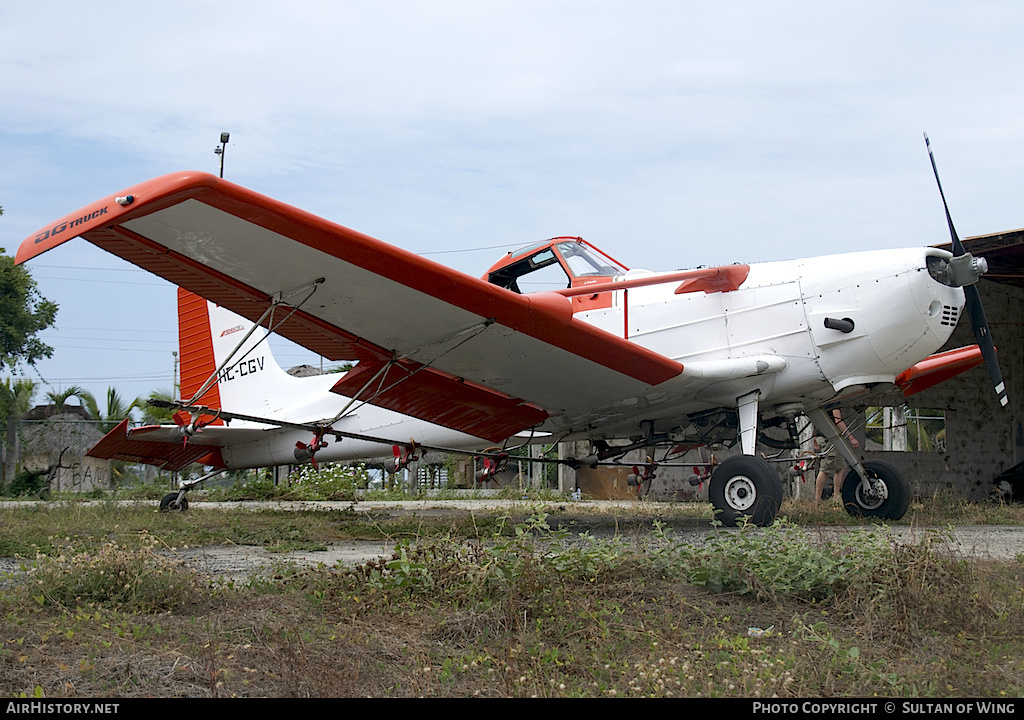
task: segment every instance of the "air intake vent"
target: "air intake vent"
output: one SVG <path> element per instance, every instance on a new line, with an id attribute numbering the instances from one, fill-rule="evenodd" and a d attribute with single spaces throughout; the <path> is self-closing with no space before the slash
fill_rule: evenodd
<path id="1" fill-rule="evenodd" d="M 940 324 L 946 326 L 955 327 L 958 320 L 959 311 L 957 307 L 953 306 L 944 306 L 942 308 L 942 312 Z"/>

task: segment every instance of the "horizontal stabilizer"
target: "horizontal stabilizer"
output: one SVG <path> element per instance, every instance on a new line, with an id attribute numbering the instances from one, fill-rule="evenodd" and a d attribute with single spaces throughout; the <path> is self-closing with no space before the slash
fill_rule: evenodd
<path id="1" fill-rule="evenodd" d="M 103 459 L 142 463 L 155 466 L 165 470 L 176 471 L 182 469 L 208 455 L 217 452 L 218 448 L 199 442 L 184 443 L 181 439 L 176 442 L 142 439 L 148 431 L 175 431 L 178 426 L 152 426 L 129 430 L 127 417 L 108 433 L 88 451 L 87 456 Z"/>
<path id="2" fill-rule="evenodd" d="M 101 439 L 87 454 L 91 457 L 149 464 L 165 470 L 174 471 L 180 470 L 195 462 L 218 467 L 225 466 L 220 457 L 220 448 L 231 442 L 239 443 L 266 437 L 268 430 L 252 428 L 232 428 L 221 426 L 210 426 L 184 441 L 177 426 L 147 426 L 129 429 L 129 420 L 125 419 Z"/>

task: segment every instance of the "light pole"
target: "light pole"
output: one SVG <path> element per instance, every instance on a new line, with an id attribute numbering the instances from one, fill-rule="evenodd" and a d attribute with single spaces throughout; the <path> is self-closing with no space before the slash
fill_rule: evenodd
<path id="1" fill-rule="evenodd" d="M 227 143 L 228 143 L 230 134 L 227 132 L 221 132 L 220 139 L 221 144 L 213 151 L 220 156 L 220 178 L 224 178 L 224 156 Z"/>

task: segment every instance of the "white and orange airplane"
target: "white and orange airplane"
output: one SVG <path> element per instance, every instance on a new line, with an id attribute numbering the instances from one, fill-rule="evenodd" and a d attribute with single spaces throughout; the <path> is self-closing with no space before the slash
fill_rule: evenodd
<path id="1" fill-rule="evenodd" d="M 723 522 L 772 522 L 783 496 L 779 474 L 754 451 L 759 428 L 805 414 L 826 434 L 852 468 L 842 489 L 850 513 L 899 519 L 909 506 L 910 490 L 905 478 L 888 463 L 862 462 L 832 421 L 830 410 L 888 390 L 912 394 L 986 361 L 1000 403 L 1007 401 L 976 284 L 987 265 L 965 251 L 948 217 L 954 252 L 933 248 L 873 251 L 787 261 L 665 272 L 630 270 L 580 238 L 556 238 L 505 256 L 480 279 L 469 276 L 208 174 L 188 172 L 159 177 L 98 201 L 49 225 L 23 243 L 15 260 L 23 262 L 79 236 L 208 300 L 212 326 L 222 307 L 330 359 L 358 362 L 344 375 L 286 380 L 246 342 L 228 362 L 215 353 L 187 383 L 183 372 L 181 409 L 188 415 L 176 429 L 116 429 L 96 448 L 171 468 L 197 460 L 227 468 L 376 455 L 393 444 L 400 465 L 420 446 L 478 448 L 503 444 L 521 433 L 545 434 L 546 441 L 591 440 L 595 451 L 578 463 L 593 463 L 643 448 L 737 442 L 743 453 L 726 459 L 713 472 L 708 492 Z M 979 345 L 936 355 L 967 307 Z M 534 272 L 559 273 L 565 288 L 524 294 L 519 285 Z M 238 344 L 230 332 L 213 343 Z"/>
<path id="2" fill-rule="evenodd" d="M 344 375 L 334 373 L 297 376 L 287 373 L 277 362 L 267 341 L 269 332 L 251 321 L 183 289 L 178 288 L 178 322 L 181 396 L 189 407 L 203 408 L 176 414 L 176 425 L 131 427 L 126 418 L 87 453 L 93 457 L 141 462 L 176 471 L 195 463 L 219 469 L 257 468 L 296 464 L 386 458 L 391 473 L 423 457 L 430 448 L 421 446 L 415 439 L 453 450 L 477 450 L 491 445 L 486 440 L 330 392 Z M 329 426 L 336 442 L 327 442 L 321 429 Z M 176 493 L 166 499 L 168 504 L 185 500 Z M 400 445 L 386 438 L 406 438 Z M 266 418 L 279 419 L 269 424 Z"/>

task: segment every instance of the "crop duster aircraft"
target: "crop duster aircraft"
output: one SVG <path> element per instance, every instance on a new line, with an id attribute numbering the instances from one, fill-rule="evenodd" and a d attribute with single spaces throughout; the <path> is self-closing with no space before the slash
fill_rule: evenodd
<path id="1" fill-rule="evenodd" d="M 184 383 L 177 427 L 116 429 L 96 447 L 107 456 L 132 458 L 174 469 L 196 461 L 227 468 L 378 456 L 392 447 L 396 466 L 405 465 L 419 448 L 483 448 L 520 442 L 516 435 L 544 436 L 546 441 L 590 440 L 593 450 L 580 465 L 614 460 L 630 450 L 738 443 L 743 453 L 718 462 L 710 479 L 709 494 L 722 522 L 771 523 L 783 498 L 780 476 L 766 459 L 755 454 L 755 440 L 765 427 L 788 428 L 795 441 L 795 416 L 805 414 L 851 466 L 841 493 L 849 513 L 896 519 L 905 514 L 911 495 L 906 480 L 891 464 L 861 461 L 833 422 L 831 410 L 885 392 L 913 394 L 985 361 L 1001 405 L 1006 396 L 976 284 L 988 265 L 964 250 L 946 210 L 954 251 L 931 248 L 870 251 L 786 261 L 663 272 L 629 269 L 580 238 L 556 238 L 504 256 L 479 280 L 206 173 L 184 171 L 144 182 L 71 213 L 23 241 L 15 260 L 21 263 L 78 236 L 264 328 L 268 328 L 331 360 L 357 361 L 351 372 L 303 381 L 301 392 L 280 382 L 265 382 L 264 390 L 234 392 L 269 377 L 270 365 L 243 342 L 229 361 L 214 352 L 196 378 Z M 967 308 L 979 345 L 936 355 Z M 565 288 L 523 294 L 520 285 L 535 271 L 561 274 Z"/>

